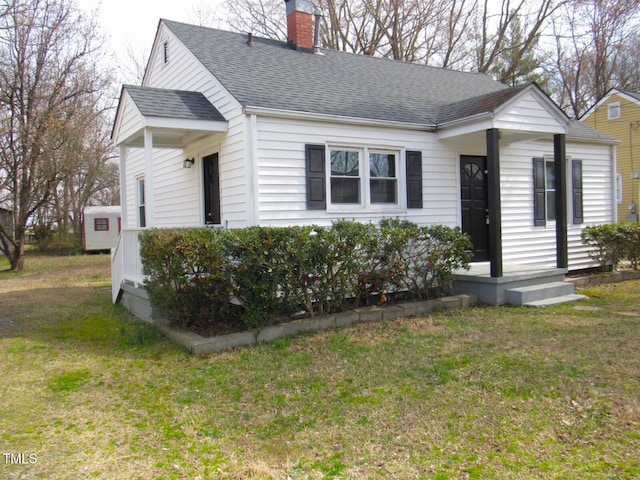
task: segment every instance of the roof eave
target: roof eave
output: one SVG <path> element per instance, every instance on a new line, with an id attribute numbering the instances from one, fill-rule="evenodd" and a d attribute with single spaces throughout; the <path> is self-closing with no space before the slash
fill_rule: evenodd
<path id="1" fill-rule="evenodd" d="M 266 107 L 246 105 L 242 108 L 245 115 L 252 115 L 299 120 L 325 122 L 354 125 L 373 126 L 388 128 L 396 128 L 434 132 L 436 128 L 436 124 L 428 124 L 396 121 L 380 119 L 353 117 L 329 114 L 288 110 Z"/>

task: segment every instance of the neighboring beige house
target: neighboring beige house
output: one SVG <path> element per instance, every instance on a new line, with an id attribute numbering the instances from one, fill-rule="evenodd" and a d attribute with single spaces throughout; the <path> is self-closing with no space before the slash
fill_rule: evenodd
<path id="1" fill-rule="evenodd" d="M 580 121 L 616 139 L 620 142 L 617 148 L 616 189 L 617 217 L 618 221 L 637 221 L 640 202 L 640 93 L 620 90 L 613 87 L 602 98 L 581 117 Z"/>

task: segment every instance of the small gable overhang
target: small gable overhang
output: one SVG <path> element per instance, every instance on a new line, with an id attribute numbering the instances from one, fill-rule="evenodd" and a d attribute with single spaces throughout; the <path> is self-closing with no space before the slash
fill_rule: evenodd
<path id="1" fill-rule="evenodd" d="M 447 119 L 437 127 L 438 138 L 442 140 L 452 139 L 462 136 L 476 135 L 481 136 L 488 129 L 500 129 L 502 141 L 508 143 L 545 138 L 557 134 L 566 134 L 569 126 L 569 119 L 555 103 L 534 83 L 523 87 L 518 87 L 470 101 L 454 107 L 459 112 L 456 117 Z M 465 116 L 465 106 L 471 114 Z"/>
<path id="2" fill-rule="evenodd" d="M 123 86 L 112 133 L 112 141 L 116 146 L 137 147 L 144 147 L 145 130 L 152 132 L 154 148 L 185 148 L 191 143 L 215 133 L 225 133 L 228 129 L 228 123 L 212 104 L 199 92 L 178 91 L 141 87 Z"/>

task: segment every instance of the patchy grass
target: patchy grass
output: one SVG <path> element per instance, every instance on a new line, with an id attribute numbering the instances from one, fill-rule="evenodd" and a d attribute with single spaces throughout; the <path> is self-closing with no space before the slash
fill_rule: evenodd
<path id="1" fill-rule="evenodd" d="M 502 307 L 464 309 L 286 339 L 208 357 L 192 357 L 148 327 L 132 320 L 123 309 L 110 305 L 108 256 L 56 257 L 29 256 L 23 273 L 0 272 L 0 335 L 0 450 L 4 453 L 37 454 L 36 463 L 9 464 L 0 456 L 0 478 L 223 479 L 555 478 L 640 478 L 640 330 L 639 281 L 629 282 L 582 291 L 592 297 L 578 305 L 539 310 Z"/>

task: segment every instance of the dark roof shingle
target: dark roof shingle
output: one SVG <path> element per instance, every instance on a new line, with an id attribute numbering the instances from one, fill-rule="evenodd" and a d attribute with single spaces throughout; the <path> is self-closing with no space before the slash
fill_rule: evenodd
<path id="1" fill-rule="evenodd" d="M 155 88 L 126 85 L 123 87 L 129 94 L 143 116 L 150 116 L 176 118 L 192 120 L 223 121 L 226 120 L 201 92 L 159 89 Z"/>
<path id="2" fill-rule="evenodd" d="M 510 88 L 486 75 L 450 70 L 423 65 L 323 49 L 321 55 L 295 50 L 284 42 L 254 37 L 251 47 L 247 41 L 247 35 L 166 20 L 161 20 L 195 56 L 218 80 L 241 105 L 246 106 L 423 125 L 433 129 L 442 123 L 493 111 L 530 85 L 523 85 Z M 611 138 L 584 125 L 571 122 L 568 132 L 570 138 L 610 142 Z"/>
<path id="3" fill-rule="evenodd" d="M 254 37 L 252 46 L 247 45 L 247 35 L 169 21 L 161 20 L 242 105 L 340 116 L 429 125 L 435 125 L 444 105 L 480 95 L 506 89 L 506 86 L 485 75 L 455 71 L 398 61 L 322 49 L 322 55 L 294 50 L 283 42 Z"/>

